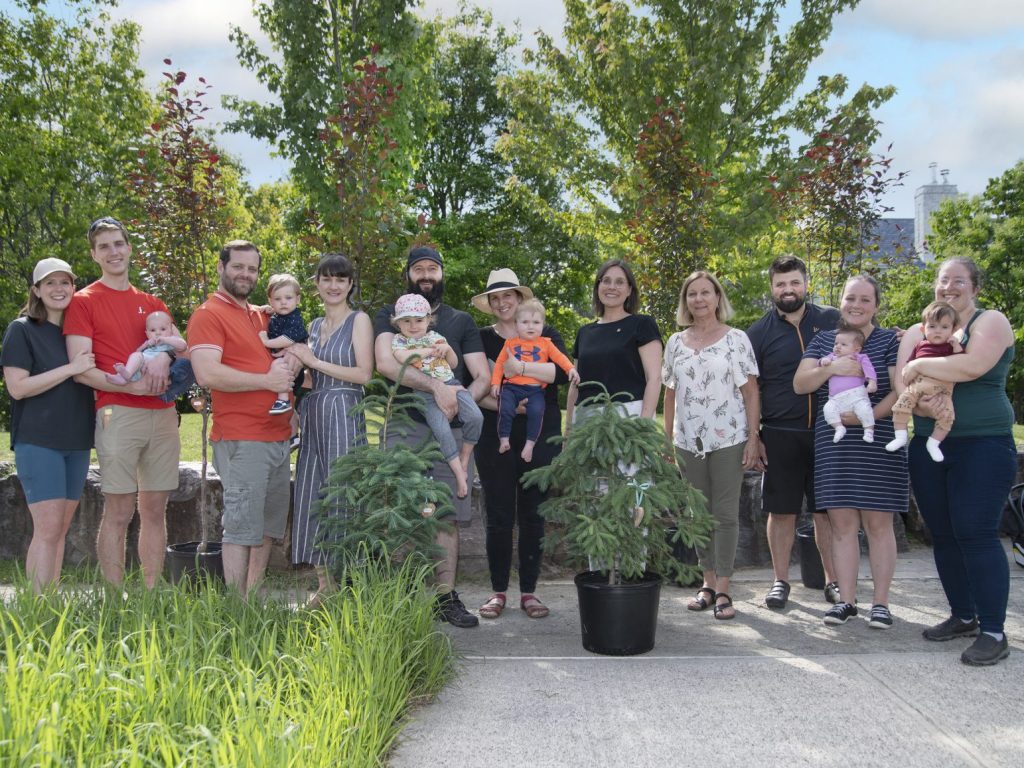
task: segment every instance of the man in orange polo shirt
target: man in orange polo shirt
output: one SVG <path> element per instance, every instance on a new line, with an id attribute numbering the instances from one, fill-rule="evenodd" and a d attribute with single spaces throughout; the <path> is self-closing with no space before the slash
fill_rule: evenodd
<path id="1" fill-rule="evenodd" d="M 273 359 L 258 335 L 268 327 L 268 316 L 246 301 L 259 276 L 261 258 L 257 247 L 248 241 L 235 240 L 223 246 L 218 264 L 219 288 L 190 318 L 187 335 L 192 364 L 198 383 L 212 390 L 213 422 L 211 433 L 214 465 L 223 482 L 224 498 L 222 558 L 226 582 L 245 596 L 264 575 L 273 539 L 284 538 L 289 507 L 290 485 L 289 439 L 291 434 L 289 414 L 268 414 L 277 393 L 291 389 L 293 377 L 283 359 Z"/>

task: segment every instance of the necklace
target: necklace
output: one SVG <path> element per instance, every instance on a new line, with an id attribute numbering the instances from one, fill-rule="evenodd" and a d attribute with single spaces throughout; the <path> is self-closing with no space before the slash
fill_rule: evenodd
<path id="1" fill-rule="evenodd" d="M 724 325 L 718 323 L 714 328 L 699 332 L 692 326 L 687 330 L 689 345 L 699 348 L 703 348 L 717 340 Z"/>

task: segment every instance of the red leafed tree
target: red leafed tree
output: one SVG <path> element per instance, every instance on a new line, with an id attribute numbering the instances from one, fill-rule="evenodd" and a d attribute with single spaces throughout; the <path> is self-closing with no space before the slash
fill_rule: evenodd
<path id="1" fill-rule="evenodd" d="M 166 71 L 159 116 L 146 132 L 146 140 L 137 152 L 137 162 L 128 182 L 144 215 L 133 224 L 137 252 L 142 256 L 140 271 L 145 287 L 165 301 L 182 328 L 193 308 L 203 301 L 210 290 L 216 251 L 229 227 L 225 217 L 225 190 L 222 175 L 222 157 L 198 126 L 209 108 L 202 103 L 209 89 L 204 77 L 197 78 L 201 88 L 189 94 L 182 89 L 188 75 L 182 71 Z M 170 68 L 171 59 L 163 61 Z"/>
<path id="2" fill-rule="evenodd" d="M 807 169 L 799 175 L 791 196 L 799 238 L 802 242 L 817 291 L 826 303 L 837 307 L 844 281 L 852 274 L 881 271 L 886 265 L 877 260 L 878 247 L 876 225 L 882 214 L 892 210 L 881 202 L 890 187 L 901 185 L 906 172 L 892 173 L 892 158 L 872 154 L 869 143 L 877 133 L 877 122 L 873 120 L 868 130 L 844 129 L 841 116 L 830 119 L 805 152 Z"/>
<path id="3" fill-rule="evenodd" d="M 690 272 L 704 267 L 708 257 L 710 223 L 708 213 L 709 193 L 716 184 L 712 176 L 699 162 L 686 135 L 685 106 L 663 108 L 652 115 L 639 134 L 634 167 L 638 197 L 635 216 L 627 222 L 630 236 L 635 244 L 635 253 L 632 259 L 648 310 L 667 328 L 673 325 L 681 280 Z"/>
<path id="4" fill-rule="evenodd" d="M 336 193 L 337 206 L 320 214 L 315 224 L 319 233 L 319 247 L 340 250 L 352 259 L 359 275 L 360 300 L 367 306 L 376 306 L 391 298 L 398 250 L 403 247 L 408 237 L 403 218 L 406 199 L 395 182 L 398 145 L 389 126 L 401 88 L 389 80 L 387 67 L 378 63 L 372 56 L 355 63 L 355 77 L 346 84 L 342 100 L 325 120 L 319 136 L 326 149 L 325 169 Z"/>

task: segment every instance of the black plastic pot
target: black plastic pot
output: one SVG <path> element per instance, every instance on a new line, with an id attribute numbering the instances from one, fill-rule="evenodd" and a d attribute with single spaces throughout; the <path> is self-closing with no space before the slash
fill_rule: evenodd
<path id="1" fill-rule="evenodd" d="M 206 542 L 205 551 L 199 552 L 202 542 L 191 542 L 169 545 L 166 550 L 165 569 L 169 581 L 173 584 L 186 580 L 197 583 L 204 578 L 211 578 L 220 582 L 224 581 L 222 558 L 222 542 Z"/>
<path id="2" fill-rule="evenodd" d="M 801 579 L 804 586 L 809 589 L 821 590 L 825 588 L 825 575 L 819 552 L 816 545 L 813 524 L 805 524 L 798 527 L 796 533 L 799 546 Z"/>
<path id="3" fill-rule="evenodd" d="M 583 648 L 591 652 L 606 655 L 635 655 L 648 652 L 654 648 L 662 576 L 648 572 L 640 581 L 615 585 L 608 585 L 606 573 L 587 571 L 577 575 L 574 580 L 577 587 Z"/>

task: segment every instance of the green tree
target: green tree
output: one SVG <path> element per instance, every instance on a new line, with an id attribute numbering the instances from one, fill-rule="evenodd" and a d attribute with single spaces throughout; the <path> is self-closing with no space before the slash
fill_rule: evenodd
<path id="1" fill-rule="evenodd" d="M 269 0 L 255 4 L 254 13 L 273 50 L 262 50 L 256 40 L 237 27 L 232 27 L 230 36 L 242 66 L 252 71 L 274 98 L 267 104 L 228 95 L 223 103 L 238 116 L 226 124 L 227 130 L 243 132 L 271 143 L 281 155 L 292 161 L 292 176 L 299 190 L 308 197 L 311 209 L 322 216 L 336 206 L 335 182 L 326 159 L 330 149 L 321 138 L 326 116 L 337 113 L 338 105 L 346 101 L 346 88 L 361 77 L 355 66 L 376 51 L 375 62 L 389 68 L 389 78 L 401 96 L 393 106 L 387 127 L 402 149 L 401 162 L 396 162 L 386 181 L 392 191 L 407 189 L 430 104 L 420 101 L 417 84 L 423 76 L 424 52 L 430 49 L 428 36 L 410 11 L 412 0 L 310 0 L 300 3 L 289 0 Z"/>
<path id="2" fill-rule="evenodd" d="M 46 4 L 29 0 L 14 0 L 0 14 L 0 164 L 0 320 L 9 320 L 23 301 L 33 263 L 44 256 L 57 256 L 69 261 L 80 275 L 94 274 L 84 236 L 90 220 L 109 213 L 124 216 L 132 211 L 122 180 L 135 159 L 131 148 L 148 124 L 151 103 L 143 87 L 143 73 L 137 66 L 138 26 L 129 22 L 112 22 L 101 1 L 76 3 L 64 14 L 50 13 Z"/>
<path id="3" fill-rule="evenodd" d="M 646 270 L 643 288 L 661 304 L 652 307 L 663 321 L 686 270 L 702 261 L 727 277 L 733 264 L 767 256 L 749 249 L 774 227 L 779 213 L 771 182 L 788 187 L 800 168 L 793 146 L 838 108 L 848 113 L 865 113 L 890 97 L 894 89 L 863 86 L 849 97 L 847 79 L 841 75 L 823 76 L 805 93 L 802 88 L 809 69 L 831 31 L 834 15 L 856 4 L 856 0 L 802 3 L 800 17 L 784 32 L 779 25 L 782 0 L 732 0 L 717 2 L 662 0 L 632 3 L 609 0 L 566 0 L 565 48 L 560 50 L 549 36 L 541 35 L 535 61 L 542 71 L 522 73 L 514 137 L 506 146 L 526 163 L 542 171 L 540 180 L 565 184 L 566 197 L 591 223 L 607 255 L 626 255 L 662 266 Z M 636 219 L 645 231 L 642 244 L 625 222 Z M 674 219 L 659 211 L 665 203 L 675 207 Z M 539 109 L 546 99 L 557 105 L 555 109 Z M 662 140 L 653 134 L 663 130 L 672 138 Z"/>
<path id="4" fill-rule="evenodd" d="M 509 124 L 515 120 L 510 94 L 505 88 L 515 72 L 513 54 L 520 41 L 519 33 L 495 24 L 490 13 L 463 7 L 458 15 L 440 26 L 429 72 L 440 106 L 433 114 L 416 173 L 416 201 L 429 215 L 429 235 L 446 256 L 447 301 L 457 307 L 468 307 L 470 297 L 482 289 L 489 270 L 499 267 L 512 268 L 523 283 L 532 287 L 548 308 L 548 318 L 571 342 L 588 299 L 589 282 L 597 259 L 595 242 L 588 234 L 574 233 L 556 213 L 566 209 L 558 184 L 535 185 L 533 194 L 546 195 L 543 206 L 533 205 L 524 185 L 518 182 L 516 161 L 500 151 Z"/>
<path id="5" fill-rule="evenodd" d="M 1024 353 L 1024 236 L 1024 161 L 1020 161 L 1000 176 L 989 181 L 984 193 L 975 197 L 945 201 L 932 218 L 932 234 L 928 241 L 929 249 L 940 259 L 960 255 L 970 256 L 977 262 L 984 275 L 980 304 L 1003 311 L 1016 331 L 1016 360 Z M 1011 369 L 1008 388 L 1018 422 L 1024 419 L 1024 372 L 1018 364 Z"/>

